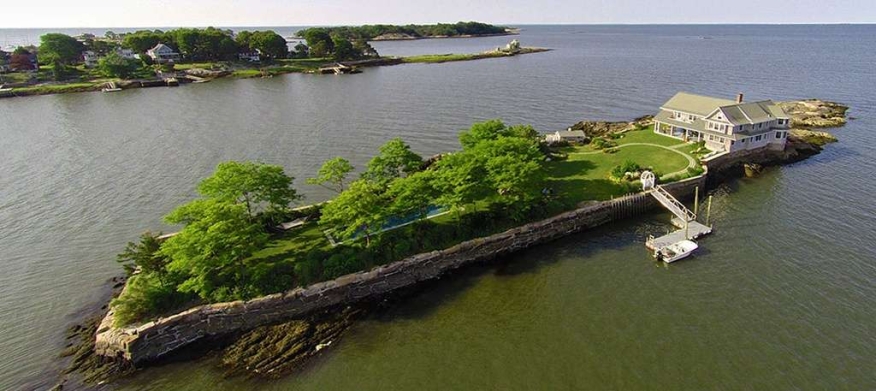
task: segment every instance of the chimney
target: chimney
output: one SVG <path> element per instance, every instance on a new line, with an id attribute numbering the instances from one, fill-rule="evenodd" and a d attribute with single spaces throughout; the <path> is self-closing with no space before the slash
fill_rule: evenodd
<path id="1" fill-rule="evenodd" d="M 737 104 L 741 104 L 743 101 L 744 95 L 743 93 L 739 93 L 736 98 L 736 102 Z"/>

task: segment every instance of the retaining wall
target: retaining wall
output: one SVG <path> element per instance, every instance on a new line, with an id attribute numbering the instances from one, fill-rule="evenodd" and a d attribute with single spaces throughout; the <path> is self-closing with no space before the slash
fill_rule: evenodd
<path id="1" fill-rule="evenodd" d="M 347 275 L 334 280 L 256 299 L 199 306 L 180 313 L 135 327 L 114 328 L 112 311 L 105 317 L 97 332 L 95 350 L 98 355 L 122 358 L 137 363 L 153 360 L 205 337 L 222 335 L 287 321 L 315 311 L 368 299 L 373 299 L 397 289 L 408 287 L 437 277 L 467 264 L 486 260 L 550 241 L 613 221 L 641 214 L 658 206 L 656 200 L 646 194 L 635 194 L 609 201 L 591 203 L 576 210 L 490 236 L 471 240 L 444 250 L 421 254 L 365 272 Z M 696 187 L 704 188 L 706 175 L 663 186 L 677 198 L 687 198 L 692 196 Z"/>

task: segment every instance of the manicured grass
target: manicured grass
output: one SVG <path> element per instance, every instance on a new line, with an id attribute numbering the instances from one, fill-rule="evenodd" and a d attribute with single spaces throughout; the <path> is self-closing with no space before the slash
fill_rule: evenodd
<path id="1" fill-rule="evenodd" d="M 684 144 L 684 141 L 654 133 L 653 128 L 653 124 L 641 130 L 631 131 L 625 132 L 620 139 L 615 140 L 618 144 L 641 143 L 648 143 L 669 146 L 674 146 Z"/>
<path id="2" fill-rule="evenodd" d="M 689 163 L 685 157 L 675 152 L 661 148 L 644 145 L 634 145 L 616 149 L 615 153 L 594 152 L 586 147 L 573 147 L 565 150 L 569 159 L 550 162 L 547 165 L 549 184 L 560 198 L 569 203 L 576 203 L 589 200 L 604 200 L 623 195 L 635 190 L 628 185 L 615 183 L 608 178 L 611 169 L 627 160 L 632 160 L 644 167 L 651 167 L 663 175 L 686 169 Z"/>
<path id="3" fill-rule="evenodd" d="M 305 226 L 297 228 L 276 237 L 263 249 L 253 254 L 249 261 L 275 259 L 287 259 L 296 255 L 303 255 L 312 250 L 317 249 L 328 249 L 332 246 L 322 231 L 324 230 L 315 222 L 309 222 Z"/>

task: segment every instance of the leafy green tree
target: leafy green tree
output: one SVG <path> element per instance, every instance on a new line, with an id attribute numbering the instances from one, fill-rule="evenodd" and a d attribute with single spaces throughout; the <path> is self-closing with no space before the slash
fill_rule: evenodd
<path id="1" fill-rule="evenodd" d="M 505 124 L 501 121 L 497 119 L 487 121 L 473 124 L 469 130 L 460 133 L 459 140 L 464 149 L 471 148 L 482 141 L 495 140 L 504 135 L 506 128 Z"/>
<path id="2" fill-rule="evenodd" d="M 27 55 L 31 54 L 31 53 L 27 48 L 20 46 L 19 46 L 15 48 L 12 54 L 15 55 Z"/>
<path id="3" fill-rule="evenodd" d="M 356 39 L 353 43 L 353 47 L 358 57 L 380 57 L 376 49 L 373 48 L 367 40 L 363 39 Z"/>
<path id="4" fill-rule="evenodd" d="M 299 43 L 294 47 L 294 51 L 290 54 L 295 58 L 307 58 L 310 54 L 310 49 L 307 45 L 303 43 Z"/>
<path id="5" fill-rule="evenodd" d="M 434 186 L 438 189 L 440 196 L 435 200 L 438 204 L 448 208 L 455 213 L 459 222 L 459 213 L 465 205 L 470 204 L 487 196 L 490 192 L 490 188 L 485 180 L 487 173 L 482 160 L 472 153 L 463 151 L 451 154 L 445 156 L 435 164 Z"/>
<path id="6" fill-rule="evenodd" d="M 191 299 L 190 295 L 181 294 L 175 290 L 174 286 L 167 285 L 158 280 L 157 275 L 141 273 L 130 277 L 126 284 L 126 288 L 120 296 L 112 300 L 110 304 L 114 311 L 114 316 L 113 320 L 116 327 L 123 327 L 145 319 L 150 315 L 154 315 L 183 304 Z"/>
<path id="7" fill-rule="evenodd" d="M 435 188 L 435 171 L 429 170 L 415 173 L 407 177 L 398 179 L 392 182 L 386 194 L 392 199 L 390 209 L 394 215 L 401 216 L 415 214 L 420 220 L 427 216 L 429 209 L 433 206 L 440 195 L 439 189 Z"/>
<path id="8" fill-rule="evenodd" d="M 69 73 L 65 64 L 61 60 L 57 58 L 52 58 L 52 73 L 54 81 L 61 81 L 67 78 Z"/>
<path id="9" fill-rule="evenodd" d="M 203 180 L 198 187 L 199 193 L 207 197 L 221 201 L 242 204 L 251 220 L 259 212 L 262 205 L 269 211 L 286 211 L 291 203 L 301 198 L 292 186 L 294 178 L 286 175 L 281 166 L 250 162 L 229 161 L 219 164 L 213 175 Z"/>
<path id="10" fill-rule="evenodd" d="M 333 39 L 333 60 L 338 61 L 354 60 L 361 57 L 360 52 L 357 52 L 350 41 L 344 37 L 334 36 Z"/>
<path id="11" fill-rule="evenodd" d="M 158 235 L 154 235 L 150 232 L 146 232 L 141 235 L 139 242 L 129 242 L 123 252 L 118 255 L 117 260 L 122 264 L 128 275 L 132 275 L 138 268 L 143 273 L 154 274 L 163 285 L 165 284 L 165 279 L 167 272 L 166 266 L 169 261 L 168 258 L 159 252 L 161 243 L 158 239 Z"/>
<path id="12" fill-rule="evenodd" d="M 131 49 L 135 52 L 140 53 L 144 53 L 158 44 L 163 42 L 171 46 L 174 46 L 169 40 L 166 34 L 152 31 L 139 31 L 137 32 L 124 35 L 122 42 L 123 47 Z"/>
<path id="13" fill-rule="evenodd" d="M 108 77 L 112 77 L 126 79 L 139 68 L 137 61 L 127 59 L 115 52 L 110 52 L 109 54 L 99 60 L 97 68 L 103 74 Z"/>
<path id="14" fill-rule="evenodd" d="M 325 29 L 319 28 L 311 28 L 313 29 L 308 29 L 303 32 L 302 36 L 307 42 L 307 44 L 310 48 L 310 56 L 319 58 L 327 57 L 334 52 L 334 43 L 331 37 Z"/>
<path id="15" fill-rule="evenodd" d="M 45 62 L 50 63 L 58 61 L 64 64 L 69 64 L 78 62 L 80 58 L 81 54 L 85 46 L 74 38 L 64 34 L 54 33 L 44 34 L 40 39 L 41 43 L 39 49 L 40 56 Z"/>
<path id="16" fill-rule="evenodd" d="M 249 40 L 249 47 L 256 50 L 260 50 L 261 54 L 269 58 L 280 59 L 288 57 L 289 52 L 286 40 L 281 36 L 273 31 L 258 31 L 253 33 Z"/>
<path id="17" fill-rule="evenodd" d="M 342 193 L 345 189 L 345 182 L 348 174 L 355 169 L 346 159 L 340 157 L 336 157 L 325 162 L 318 172 L 317 178 L 308 178 L 307 183 L 324 187 L 337 193 Z"/>
<path id="18" fill-rule="evenodd" d="M 161 247 L 161 254 L 171 259 L 167 266 L 168 271 L 180 273 L 185 276 L 184 280 L 178 287 L 178 291 L 194 293 L 207 301 L 220 301 L 247 298 L 255 292 L 247 285 L 247 268 L 244 261 L 267 242 L 268 236 L 260 225 L 252 220 L 245 205 L 218 199 L 199 199 L 181 206 L 164 218 L 169 224 L 185 224 L 184 228 L 176 235 L 168 239 Z"/>
<path id="19" fill-rule="evenodd" d="M 370 160 L 367 166 L 367 170 L 363 174 L 363 178 L 385 187 L 390 182 L 396 178 L 411 174 L 420 170 L 423 164 L 423 160 L 421 156 L 411 151 L 410 146 L 399 138 L 395 138 L 380 147 L 380 151 L 378 155 Z"/>
<path id="20" fill-rule="evenodd" d="M 380 187 L 368 181 L 358 180 L 351 183 L 349 188 L 344 191 L 322 208 L 322 213 L 319 223 L 334 228 L 336 237 L 346 240 L 352 238 L 358 234 L 363 234 L 366 239 L 366 247 L 370 247 L 372 234 L 383 225 L 387 219 L 386 196 Z"/>

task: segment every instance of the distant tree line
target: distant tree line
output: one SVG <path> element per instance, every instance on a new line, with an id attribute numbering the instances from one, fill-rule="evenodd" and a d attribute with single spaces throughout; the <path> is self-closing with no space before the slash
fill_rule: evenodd
<path id="1" fill-rule="evenodd" d="M 324 28 L 313 28 L 301 30 L 297 34 L 301 37 L 306 37 L 311 30 L 319 30 L 334 36 L 338 36 L 353 42 L 360 40 L 369 41 L 384 34 L 401 34 L 416 38 L 445 36 L 450 37 L 466 35 L 480 35 L 501 34 L 506 32 L 506 27 L 498 26 L 477 22 L 460 22 L 453 24 L 415 25 L 380 25 L 347 26 Z"/>

